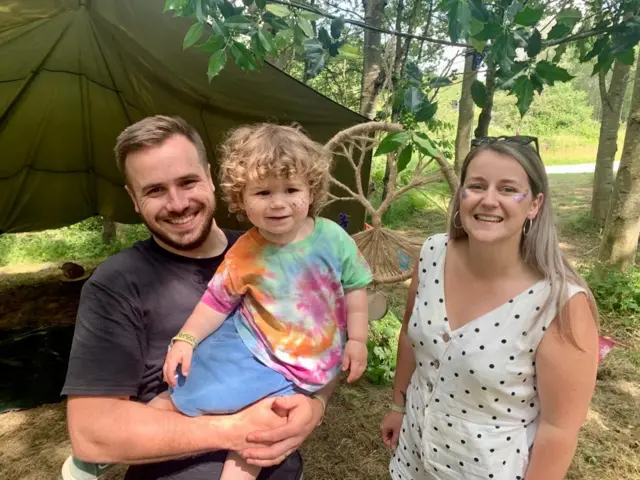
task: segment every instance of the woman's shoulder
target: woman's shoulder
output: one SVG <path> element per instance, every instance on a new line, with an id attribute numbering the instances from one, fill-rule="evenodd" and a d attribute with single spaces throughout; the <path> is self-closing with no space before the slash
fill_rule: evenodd
<path id="1" fill-rule="evenodd" d="M 427 237 L 422 246 L 421 250 L 422 252 L 437 251 L 441 250 L 447 246 L 448 240 L 448 234 L 444 233 L 437 233 Z"/>

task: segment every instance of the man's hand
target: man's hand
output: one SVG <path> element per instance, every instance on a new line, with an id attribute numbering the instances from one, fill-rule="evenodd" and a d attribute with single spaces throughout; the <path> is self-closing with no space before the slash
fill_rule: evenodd
<path id="1" fill-rule="evenodd" d="M 193 346 L 186 342 L 177 340 L 171 347 L 164 362 L 163 371 L 164 380 L 172 387 L 176 387 L 176 373 L 178 365 L 181 365 L 181 369 L 182 373 L 185 377 L 189 374 L 193 352 Z"/>
<path id="2" fill-rule="evenodd" d="M 367 366 L 367 348 L 364 342 L 353 340 L 349 340 L 346 344 L 342 367 L 342 371 L 351 370 L 347 379 L 347 383 L 352 383 L 362 376 Z"/>
<path id="3" fill-rule="evenodd" d="M 300 446 L 320 422 L 324 409 L 321 401 L 305 395 L 299 394 L 290 396 L 279 397 L 273 398 L 272 410 L 283 416 L 284 424 L 266 429 L 256 421 L 252 424 L 253 428 L 247 438 L 247 442 L 263 444 L 263 448 L 254 446 L 241 452 L 242 456 L 246 459 L 249 464 L 265 467 L 279 464 Z M 251 422 L 250 418 L 245 421 Z"/>

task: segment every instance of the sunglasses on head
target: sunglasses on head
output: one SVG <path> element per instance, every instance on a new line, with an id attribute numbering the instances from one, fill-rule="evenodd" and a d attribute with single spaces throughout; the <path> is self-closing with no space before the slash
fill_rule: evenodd
<path id="1" fill-rule="evenodd" d="M 509 136 L 487 137 L 481 137 L 472 139 L 471 144 L 472 148 L 474 148 L 483 145 L 491 144 L 502 141 L 519 144 L 520 145 L 528 145 L 532 143 L 536 144 L 535 145 L 536 151 L 540 156 L 539 146 L 537 137 L 529 136 Z"/>

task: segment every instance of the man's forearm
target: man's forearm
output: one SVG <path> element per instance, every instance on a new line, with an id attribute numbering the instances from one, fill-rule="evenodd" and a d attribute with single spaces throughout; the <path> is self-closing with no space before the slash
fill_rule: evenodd
<path id="1" fill-rule="evenodd" d="M 175 412 L 159 410 L 129 400 L 99 397 L 70 397 L 68 401 L 68 424 L 74 455 L 85 461 L 100 463 L 122 463 L 126 464 L 147 463 L 186 457 L 220 449 L 227 449 L 230 442 L 233 419 L 229 417 L 213 416 L 191 418 Z"/>
<path id="2" fill-rule="evenodd" d="M 577 435 L 558 427 L 541 423 L 536 434 L 533 446 L 532 453 L 526 475 L 524 480 L 561 480 L 565 478 L 566 473 L 570 466 L 577 444 Z"/>

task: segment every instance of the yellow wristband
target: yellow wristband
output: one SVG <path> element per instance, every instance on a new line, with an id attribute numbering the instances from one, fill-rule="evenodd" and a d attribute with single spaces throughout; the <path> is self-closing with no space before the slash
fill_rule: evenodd
<path id="1" fill-rule="evenodd" d="M 179 332 L 177 335 L 172 338 L 171 345 L 172 345 L 177 341 L 183 341 L 189 344 L 194 348 L 197 346 L 198 342 L 195 336 L 189 333 L 185 332 Z"/>
<path id="2" fill-rule="evenodd" d="M 404 414 L 406 413 L 406 411 L 405 407 L 401 407 L 392 402 L 393 403 L 390 403 L 389 407 L 391 411 Z"/>

